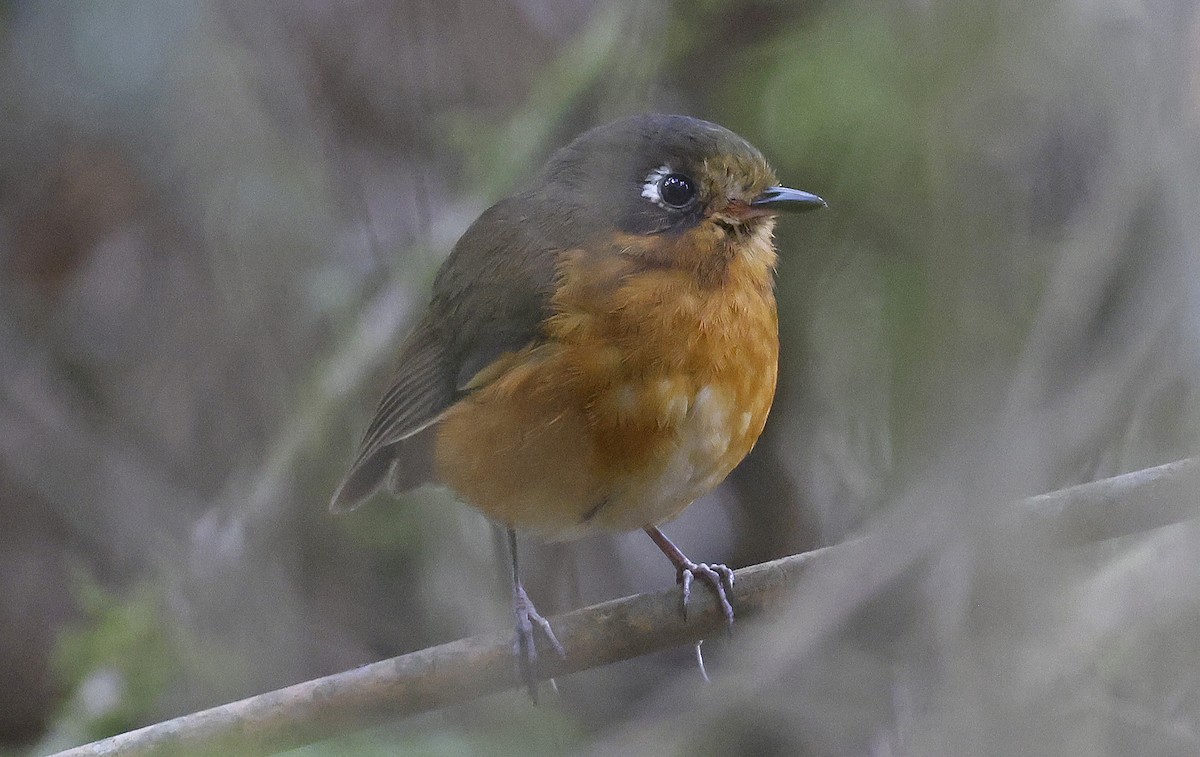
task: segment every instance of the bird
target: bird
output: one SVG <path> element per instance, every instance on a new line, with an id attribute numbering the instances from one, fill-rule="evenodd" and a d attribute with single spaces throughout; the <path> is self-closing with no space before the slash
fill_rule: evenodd
<path id="1" fill-rule="evenodd" d="M 694 563 L 658 528 L 723 481 L 752 448 L 764 427 L 775 393 L 779 347 L 774 281 L 777 256 L 772 235 L 778 213 L 827 207 L 818 195 L 782 186 L 759 149 L 723 126 L 690 116 L 648 113 L 629 116 L 590 129 L 556 151 L 527 185 L 484 211 L 465 231 L 435 276 L 428 306 L 399 350 L 397 368 L 330 507 L 336 513 L 354 508 L 384 485 L 395 495 L 429 482 L 440 483 L 506 530 L 510 555 L 516 672 L 536 701 L 537 632 L 561 656 L 566 652 L 525 591 L 517 566 L 517 531 L 550 541 L 643 529 L 675 567 L 685 618 L 692 584 L 696 579 L 713 590 L 727 622 L 731 624 L 733 571 L 721 563 Z"/>

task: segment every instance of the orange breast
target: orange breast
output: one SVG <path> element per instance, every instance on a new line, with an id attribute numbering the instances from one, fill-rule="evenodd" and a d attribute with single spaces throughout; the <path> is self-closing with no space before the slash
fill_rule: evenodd
<path id="1" fill-rule="evenodd" d="M 435 454 L 442 479 L 472 504 L 496 520 L 564 539 L 592 530 L 629 530 L 666 521 L 722 481 L 753 446 L 764 426 L 774 394 L 778 352 L 777 318 L 771 284 L 774 255 L 767 228 L 729 261 L 718 280 L 707 280 L 685 267 L 645 267 L 629 256 L 568 256 L 561 268 L 561 284 L 554 300 L 557 313 L 547 324 L 549 342 L 505 358 L 496 379 L 450 409 L 438 428 Z"/>

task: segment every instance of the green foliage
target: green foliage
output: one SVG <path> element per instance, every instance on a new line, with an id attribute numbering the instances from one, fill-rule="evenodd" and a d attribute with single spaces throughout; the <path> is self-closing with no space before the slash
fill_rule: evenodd
<path id="1" fill-rule="evenodd" d="M 78 572 L 74 588 L 84 615 L 80 621 L 61 633 L 54 666 L 65 688 L 74 693 L 63 715 L 89 738 L 100 738 L 144 725 L 148 714 L 161 711 L 162 697 L 179 672 L 179 662 L 164 622 L 165 607 L 162 587 L 149 579 L 119 593 L 108 591 L 88 575 Z"/>

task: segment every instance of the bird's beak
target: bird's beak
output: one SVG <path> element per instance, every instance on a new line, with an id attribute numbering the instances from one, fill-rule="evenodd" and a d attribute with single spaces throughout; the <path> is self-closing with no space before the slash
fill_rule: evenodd
<path id="1" fill-rule="evenodd" d="M 820 197 L 808 192 L 781 186 L 776 186 L 766 190 L 756 197 L 750 204 L 750 208 L 773 214 L 779 212 L 800 212 L 827 207 L 827 203 Z"/>

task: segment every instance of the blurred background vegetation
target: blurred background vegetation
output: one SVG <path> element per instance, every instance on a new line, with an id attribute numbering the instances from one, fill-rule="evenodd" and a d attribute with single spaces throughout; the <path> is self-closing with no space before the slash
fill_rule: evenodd
<path id="1" fill-rule="evenodd" d="M 300 750 L 296 754 L 625 753 L 900 754 L 1200 754 L 1200 535 L 1194 522 L 1065 554 L 994 537 L 987 517 L 1018 497 L 1196 454 L 1200 425 L 1200 18 L 1189 0 L 745 1 L 360 0 L 292 2 L 0 2 L 0 674 L 0 754 L 37 754 L 507 623 L 507 591 L 487 523 L 436 489 L 332 518 L 325 506 L 384 385 L 391 360 L 439 262 L 477 213 L 529 177 L 552 150 L 586 128 L 636 110 L 683 112 L 726 124 L 762 149 L 786 183 L 822 194 L 832 209 L 781 223 L 778 289 L 784 342 L 780 391 L 764 440 L 728 483 L 667 529 L 693 558 L 743 565 L 867 533 L 887 536 L 880 563 L 905 565 L 902 579 L 854 596 L 832 595 L 816 577 L 790 613 L 706 644 L 714 685 L 703 686 L 686 649 L 559 680 L 560 696 L 535 709 L 517 692 Z M 643 536 L 632 535 L 530 549 L 531 595 L 549 612 L 671 583 L 671 570 Z M 905 536 L 938 522 L 932 550 Z"/>

